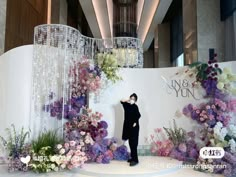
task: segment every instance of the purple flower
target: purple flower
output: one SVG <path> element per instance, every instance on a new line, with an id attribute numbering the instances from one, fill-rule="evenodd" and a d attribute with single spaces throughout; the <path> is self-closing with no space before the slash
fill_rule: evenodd
<path id="1" fill-rule="evenodd" d="M 108 164 L 109 163 L 111 159 L 110 158 L 107 154 L 104 154 L 102 161 L 103 164 Z"/>
<path id="2" fill-rule="evenodd" d="M 98 143 L 94 143 L 92 146 L 92 150 L 93 154 L 94 154 L 98 155 L 101 151 L 102 153 L 102 148 L 101 147 Z"/>
<path id="3" fill-rule="evenodd" d="M 235 166 L 236 166 L 236 155 L 234 155 L 229 152 L 225 151 L 225 154 L 223 158 L 225 161 Z"/>
<path id="4" fill-rule="evenodd" d="M 195 149 L 190 149 L 188 153 L 190 158 L 195 159 L 197 159 L 199 156 L 199 154 L 197 150 Z"/>
<path id="5" fill-rule="evenodd" d="M 187 147 L 185 143 L 180 143 L 178 147 L 178 149 L 182 152 L 186 152 L 187 151 Z"/>
<path id="6" fill-rule="evenodd" d="M 102 163 L 103 157 L 103 155 L 99 155 L 96 160 L 97 163 Z"/>
<path id="7" fill-rule="evenodd" d="M 102 128 L 107 129 L 108 127 L 108 125 L 106 121 L 100 121 L 100 124 Z"/>
<path id="8" fill-rule="evenodd" d="M 127 150 L 127 147 L 123 145 L 119 147 L 115 150 L 114 155 L 114 159 L 117 160 L 127 160 L 129 158 L 129 154 Z"/>
<path id="9" fill-rule="evenodd" d="M 195 136 L 195 132 L 193 131 L 191 131 L 187 133 L 188 136 L 193 139 Z"/>

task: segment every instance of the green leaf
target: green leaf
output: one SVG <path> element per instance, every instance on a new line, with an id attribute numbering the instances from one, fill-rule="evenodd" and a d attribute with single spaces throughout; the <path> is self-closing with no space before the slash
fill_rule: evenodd
<path id="1" fill-rule="evenodd" d="M 195 62 L 189 65 L 190 68 L 196 67 L 197 66 L 203 63 L 198 61 L 196 62 Z"/>

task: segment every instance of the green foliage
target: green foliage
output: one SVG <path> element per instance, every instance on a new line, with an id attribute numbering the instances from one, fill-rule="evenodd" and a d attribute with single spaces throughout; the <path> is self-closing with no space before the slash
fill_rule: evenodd
<path id="1" fill-rule="evenodd" d="M 3 145 L 9 152 L 9 156 L 17 157 L 18 156 L 21 154 L 25 144 L 26 138 L 29 137 L 30 133 L 30 131 L 26 131 L 26 133 L 23 127 L 22 127 L 20 132 L 19 135 L 16 131 L 14 124 L 13 125 L 12 123 L 11 128 L 7 128 L 6 130 L 8 137 L 9 138 L 5 139 L 1 136 L 0 137 L 1 140 Z"/>
<path id="2" fill-rule="evenodd" d="M 214 65 L 210 64 L 199 62 L 195 62 L 189 65 L 190 68 L 195 68 L 197 69 L 197 73 L 196 77 L 198 81 L 201 81 L 206 80 L 211 73 L 215 72 L 219 74 L 223 73 L 222 72 L 222 70 L 221 69 L 216 67 L 212 67 L 209 71 L 208 73 L 207 71 L 209 68 L 209 66 L 213 66 Z"/>
<path id="3" fill-rule="evenodd" d="M 186 131 L 182 128 L 178 128 L 176 124 L 175 119 L 173 121 L 173 128 L 167 128 L 163 127 L 164 130 L 166 131 L 167 135 L 171 141 L 172 141 L 174 145 L 177 145 L 186 141 L 186 135 L 187 135 Z"/>
<path id="4" fill-rule="evenodd" d="M 62 139 L 58 137 L 57 132 L 55 131 L 46 131 L 48 132 L 41 133 L 36 140 L 32 141 L 32 148 L 34 152 L 35 153 L 39 153 L 41 149 L 46 147 L 50 147 L 52 148 L 48 148 L 46 152 L 45 151 L 46 155 L 50 155 L 55 154 L 54 149 L 56 145 L 61 143 L 62 141 Z"/>

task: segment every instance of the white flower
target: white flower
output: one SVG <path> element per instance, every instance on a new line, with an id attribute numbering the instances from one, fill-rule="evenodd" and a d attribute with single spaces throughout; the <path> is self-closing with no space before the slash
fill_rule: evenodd
<path id="1" fill-rule="evenodd" d="M 219 141 L 224 141 L 225 136 L 228 134 L 228 131 L 226 127 L 223 127 L 222 123 L 221 122 L 217 122 L 217 123 L 214 128 L 214 136 L 215 138 L 221 140 Z"/>
<path id="2" fill-rule="evenodd" d="M 226 128 L 227 127 L 225 127 L 221 129 L 221 135 L 224 139 L 226 135 L 227 135 L 228 131 Z"/>
<path id="3" fill-rule="evenodd" d="M 55 156 L 51 156 L 50 159 L 51 162 L 55 162 L 57 157 Z"/>
<path id="4" fill-rule="evenodd" d="M 232 136 L 236 138 L 236 126 L 232 124 L 230 124 L 228 128 L 228 133 L 231 137 Z"/>
<path id="5" fill-rule="evenodd" d="M 65 153 L 65 149 L 63 147 L 59 152 L 60 154 L 64 154 Z"/>
<path id="6" fill-rule="evenodd" d="M 90 142 L 89 138 L 88 140 L 87 138 L 85 141 L 86 144 L 89 144 Z"/>
<path id="7" fill-rule="evenodd" d="M 220 128 L 224 127 L 222 126 L 224 125 L 220 122 L 217 122 L 216 126 Z"/>
<path id="8" fill-rule="evenodd" d="M 63 163 L 61 166 L 62 169 L 65 169 L 66 167 L 65 163 L 64 165 Z"/>
<path id="9" fill-rule="evenodd" d="M 59 169 L 58 167 L 55 167 L 54 170 L 55 171 L 57 172 Z"/>
<path id="10" fill-rule="evenodd" d="M 83 141 L 80 141 L 80 145 L 83 146 L 85 145 Z"/>
<path id="11" fill-rule="evenodd" d="M 208 170 L 208 172 L 213 173 L 214 172 L 214 168 L 212 167 L 211 166 Z"/>
<path id="12" fill-rule="evenodd" d="M 80 133 L 82 136 L 85 135 L 86 132 L 82 131 Z"/>
<path id="13" fill-rule="evenodd" d="M 58 144 L 57 147 L 58 150 L 62 148 L 62 145 L 60 144 Z"/>
<path id="14" fill-rule="evenodd" d="M 57 166 L 55 164 L 51 164 L 51 169 L 53 169 Z"/>
<path id="15" fill-rule="evenodd" d="M 231 152 L 234 152 L 232 153 L 236 152 L 236 141 L 235 143 L 234 139 L 230 139 L 232 140 L 229 140 L 229 143 Z"/>

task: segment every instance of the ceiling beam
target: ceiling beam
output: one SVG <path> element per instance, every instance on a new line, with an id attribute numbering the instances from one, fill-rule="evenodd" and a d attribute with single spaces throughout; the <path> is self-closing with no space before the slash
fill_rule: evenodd
<path id="1" fill-rule="evenodd" d="M 95 38 L 101 38 L 102 36 L 99 28 L 98 23 L 95 12 L 93 5 L 92 0 L 79 0 L 80 3 L 86 18 L 89 25 L 92 33 Z"/>
<path id="2" fill-rule="evenodd" d="M 145 0 L 144 3 L 143 11 L 141 17 L 140 24 L 138 28 L 138 35 L 141 40 L 142 40 L 143 44 L 143 50 L 146 51 L 150 46 L 152 42 L 155 35 L 155 30 L 158 24 L 162 23 L 163 20 L 173 0 L 154 0 L 156 1 L 150 0 Z"/>

